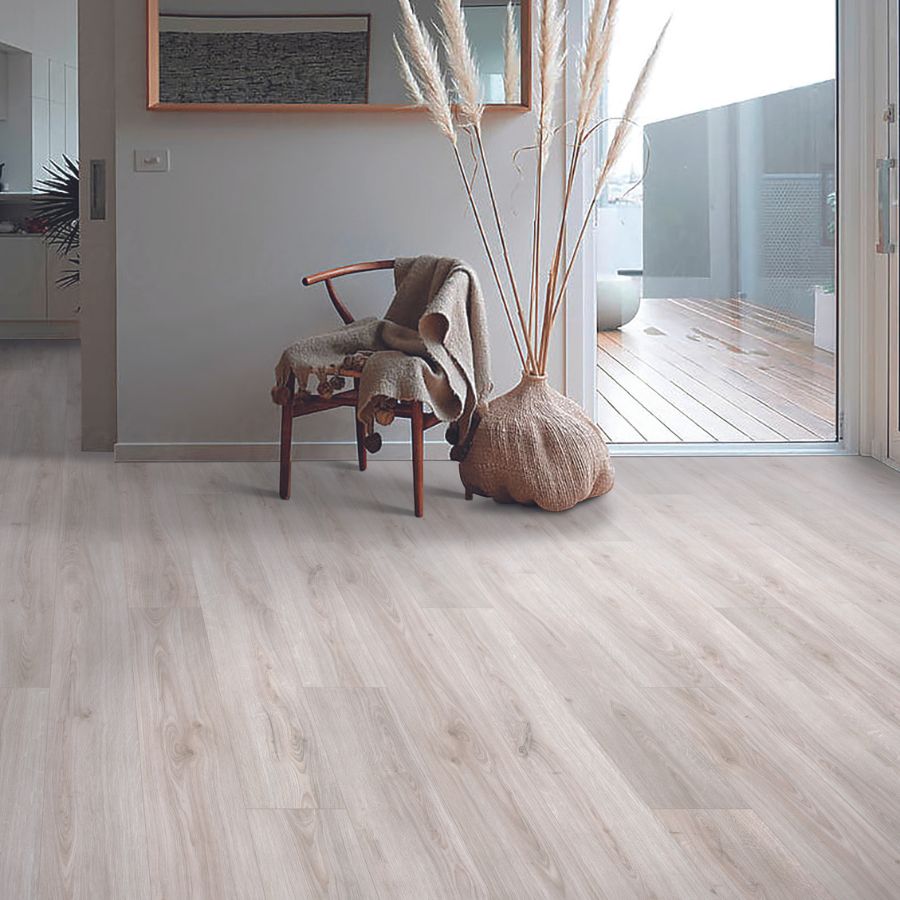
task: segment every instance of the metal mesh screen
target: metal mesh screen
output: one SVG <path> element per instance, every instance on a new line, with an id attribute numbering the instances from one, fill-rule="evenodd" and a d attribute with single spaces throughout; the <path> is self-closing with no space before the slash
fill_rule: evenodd
<path id="1" fill-rule="evenodd" d="M 809 321 L 813 319 L 813 288 L 832 282 L 834 277 L 834 247 L 826 237 L 826 206 L 824 200 L 825 185 L 821 176 L 814 174 L 763 175 L 761 186 L 760 235 L 761 258 L 760 262 L 761 288 L 766 305 Z"/>

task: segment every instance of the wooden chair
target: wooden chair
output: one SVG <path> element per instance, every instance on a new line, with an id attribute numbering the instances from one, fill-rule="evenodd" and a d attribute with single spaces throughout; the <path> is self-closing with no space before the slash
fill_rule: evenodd
<path id="1" fill-rule="evenodd" d="M 357 453 L 360 472 L 366 470 L 367 454 L 379 452 L 382 442 L 381 436 L 374 432 L 367 434 L 365 425 L 356 419 L 359 384 L 361 370 L 342 370 L 337 374 L 353 379 L 354 387 L 335 394 L 328 398 L 297 393 L 295 375 L 290 374 L 286 399 L 282 406 L 280 453 L 280 497 L 289 500 L 291 487 L 291 461 L 293 418 L 341 407 L 351 407 L 356 421 Z M 396 404 L 395 417 L 410 419 L 411 429 L 415 516 L 424 516 L 424 432 L 441 421 L 432 413 L 425 411 L 422 401 L 403 401 Z M 307 287 L 324 281 L 329 298 L 345 325 L 353 322 L 354 318 L 335 290 L 332 279 L 346 275 L 394 268 L 394 259 L 351 264 L 304 277 L 301 282 Z"/>

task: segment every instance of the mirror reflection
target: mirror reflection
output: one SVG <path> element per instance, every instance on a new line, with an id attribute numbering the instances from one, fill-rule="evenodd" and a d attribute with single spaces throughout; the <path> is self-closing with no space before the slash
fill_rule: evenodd
<path id="1" fill-rule="evenodd" d="M 250 10 L 239 0 L 159 0 L 157 42 L 158 66 L 153 66 L 154 38 L 151 34 L 151 78 L 158 76 L 157 91 L 151 83 L 151 105 L 309 104 L 403 106 L 410 104 L 399 72 L 392 36 L 400 31 L 397 0 L 331 0 L 326 11 L 313 0 L 270 0 L 263 9 Z M 508 4 L 490 0 L 464 0 L 463 10 L 473 51 L 479 67 L 485 104 L 522 104 L 521 0 Z M 439 18 L 432 0 L 422 0 L 414 5 L 422 20 L 429 23 Z"/>

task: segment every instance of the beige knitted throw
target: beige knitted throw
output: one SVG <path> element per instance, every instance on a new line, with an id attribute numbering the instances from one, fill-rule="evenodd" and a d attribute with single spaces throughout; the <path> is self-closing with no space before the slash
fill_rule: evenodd
<path id="1" fill-rule="evenodd" d="M 484 303 L 477 275 L 467 264 L 455 259 L 424 256 L 396 260 L 394 273 L 396 293 L 383 319 L 369 318 L 353 322 L 333 332 L 299 340 L 284 351 L 277 366 L 273 397 L 277 400 L 293 371 L 300 391 L 308 391 L 310 375 L 318 377 L 318 392 L 326 396 L 342 386 L 340 371 L 362 367 L 357 416 L 370 427 L 377 413 L 380 422 L 388 422 L 392 403 L 415 400 L 426 402 L 441 421 L 460 423 L 460 440 L 466 435 L 474 408 L 486 401 L 491 389 L 489 341 Z"/>

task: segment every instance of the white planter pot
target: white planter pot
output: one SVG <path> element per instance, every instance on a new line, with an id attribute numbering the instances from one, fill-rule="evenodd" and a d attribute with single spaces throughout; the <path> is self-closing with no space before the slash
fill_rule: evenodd
<path id="1" fill-rule="evenodd" d="M 836 294 L 817 286 L 814 295 L 815 302 L 814 323 L 814 343 L 816 347 L 831 352 L 835 352 L 836 348 L 837 317 Z"/>
<path id="2" fill-rule="evenodd" d="M 610 331 L 621 327 L 633 319 L 638 313 L 642 296 L 642 277 L 638 274 L 600 276 L 597 281 L 597 331 Z"/>

